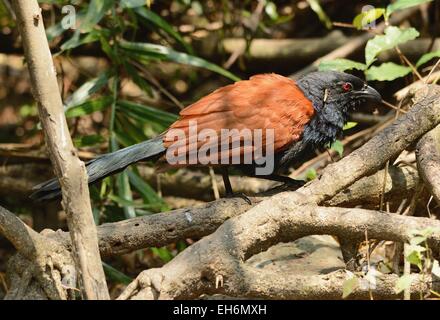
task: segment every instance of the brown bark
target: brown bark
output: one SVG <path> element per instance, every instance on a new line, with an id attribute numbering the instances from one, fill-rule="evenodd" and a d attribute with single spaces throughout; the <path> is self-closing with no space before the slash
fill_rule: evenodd
<path id="1" fill-rule="evenodd" d="M 8 264 L 8 276 L 11 286 L 5 298 L 8 299 L 23 299 L 27 297 L 57 299 L 67 299 L 69 292 L 63 287 L 62 283 L 68 283 L 75 285 L 74 280 L 76 277 L 74 263 L 71 255 L 63 245 L 54 239 L 50 239 L 36 232 L 24 224 L 17 216 L 0 206 L 0 233 L 4 236 L 12 243 L 19 253 L 10 260 Z"/>
<path id="2" fill-rule="evenodd" d="M 68 217 L 68 223 L 74 250 L 73 250 L 82 291 L 84 298 L 91 299 L 108 299 L 109 297 L 104 274 L 99 255 L 97 236 L 91 209 L 85 166 L 79 159 L 70 137 L 57 82 L 56 74 L 46 36 L 41 11 L 36 0 L 14 0 L 13 5 L 17 18 L 17 22 L 23 41 L 23 45 L 28 66 L 34 95 L 39 107 L 39 113 L 43 128 L 50 158 L 62 188 L 63 199 L 62 203 Z"/>
<path id="3" fill-rule="evenodd" d="M 227 220 L 242 214 L 266 198 L 262 196 L 252 198 L 252 206 L 241 198 L 229 199 L 222 199 L 190 208 L 180 209 L 148 216 L 144 216 L 113 223 L 104 224 L 98 227 L 99 242 L 101 255 L 106 256 L 111 256 L 131 252 L 138 249 L 149 247 L 159 247 L 188 238 L 198 239 L 211 234 Z M 384 171 L 380 171 L 373 175 L 359 180 L 350 187 L 324 203 L 324 205 L 339 206 L 354 206 L 362 203 L 371 204 L 371 207 L 377 207 L 382 189 Z M 418 178 L 416 170 L 410 167 L 396 168 L 391 166 L 388 172 L 385 190 L 385 200 L 391 201 L 391 205 L 397 207 L 405 197 L 409 197 L 417 186 Z M 68 232 L 57 231 L 53 236 L 66 246 L 70 246 Z"/>
<path id="4" fill-rule="evenodd" d="M 416 156 L 417 154 L 417 162 L 419 171 L 422 178 L 437 203 L 440 204 L 440 126 L 438 126 L 428 133 L 418 142 Z"/>
<path id="5" fill-rule="evenodd" d="M 279 242 L 292 241 L 311 234 L 329 234 L 347 238 L 364 237 L 365 232 L 368 232 L 369 238 L 405 242 L 409 240 L 412 230 L 420 230 L 430 227 L 438 229 L 427 239 L 431 249 L 436 251 L 440 250 L 440 221 L 424 218 L 409 217 L 369 210 L 319 207 L 306 203 L 301 195 L 297 194 L 269 209 L 264 206 L 264 202 L 246 213 L 227 221 L 215 232 L 188 248 L 163 267 L 159 269 L 150 269 L 141 273 L 135 281 L 127 287 L 119 299 L 187 299 L 196 298 L 203 293 L 241 295 L 262 298 L 319 298 L 334 299 L 341 298 L 342 280 L 332 284 L 327 283 L 324 276 L 309 281 L 309 277 L 292 277 L 292 283 L 285 279 L 283 286 L 279 280 L 282 276 L 275 277 L 272 282 L 268 281 L 272 274 L 265 274 L 264 270 L 258 269 L 260 276 L 254 278 L 257 271 L 243 264 L 249 257 Z M 387 287 L 378 289 L 378 294 L 388 298 L 397 296 Z M 215 285 L 218 277 L 223 278 L 223 287 L 217 289 Z M 423 293 L 427 292 L 431 285 L 425 281 Z M 325 295 L 323 289 L 328 284 L 329 294 Z M 395 281 L 397 277 L 391 277 L 391 281 Z"/>

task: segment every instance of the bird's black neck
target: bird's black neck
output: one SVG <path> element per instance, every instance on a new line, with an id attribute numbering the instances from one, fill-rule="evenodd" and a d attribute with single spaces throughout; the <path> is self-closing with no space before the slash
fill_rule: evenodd
<path id="1" fill-rule="evenodd" d="M 303 133 L 303 139 L 304 143 L 315 148 L 322 148 L 327 146 L 333 142 L 342 135 L 344 125 L 347 121 L 349 114 L 348 112 L 351 108 L 350 101 L 342 100 L 338 100 L 337 97 L 327 96 L 325 90 L 318 84 L 303 80 L 299 80 L 297 83 L 304 94 L 312 103 L 315 110 L 315 114 L 310 122 L 306 126 Z"/>

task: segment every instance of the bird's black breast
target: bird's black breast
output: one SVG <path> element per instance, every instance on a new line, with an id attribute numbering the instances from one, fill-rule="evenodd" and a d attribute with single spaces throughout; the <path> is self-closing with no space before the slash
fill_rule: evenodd
<path id="1" fill-rule="evenodd" d="M 348 117 L 341 112 L 337 111 L 330 111 L 326 113 L 323 112 L 312 119 L 309 124 L 305 126 L 303 134 L 303 138 L 304 142 L 314 148 L 323 148 L 334 142 L 336 139 L 342 135 L 344 125 Z"/>

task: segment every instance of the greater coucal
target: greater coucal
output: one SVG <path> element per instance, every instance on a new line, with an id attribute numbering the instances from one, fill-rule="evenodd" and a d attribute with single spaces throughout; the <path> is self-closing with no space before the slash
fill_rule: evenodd
<path id="1" fill-rule="evenodd" d="M 227 192 L 232 193 L 226 169 L 231 166 L 238 167 L 245 175 L 256 175 L 257 169 L 262 167 L 261 159 L 263 154 L 273 149 L 273 170 L 256 176 L 285 183 L 296 183 L 297 181 L 278 174 L 283 169 L 294 161 L 298 161 L 301 154 L 306 148 L 322 148 L 332 143 L 341 135 L 350 111 L 368 100 L 378 102 L 382 101 L 380 94 L 362 80 L 350 74 L 330 71 L 311 73 L 296 81 L 276 74 L 264 74 L 220 88 L 184 109 L 180 113 L 180 119 L 174 123 L 162 134 L 152 139 L 96 158 L 86 164 L 90 185 L 127 167 L 135 162 L 150 160 L 156 161 L 159 168 L 163 168 L 202 165 L 211 165 L 221 167 Z M 34 199 L 43 200 L 56 198 L 61 194 L 59 184 L 55 178 L 35 187 L 36 191 L 30 197 Z M 227 144 L 222 134 L 226 130 L 233 131 L 250 130 L 253 135 L 235 135 L 227 136 Z M 258 130 L 262 132 L 259 136 L 263 143 L 260 147 L 250 146 L 245 142 L 253 142 Z M 180 155 L 171 161 L 168 152 L 173 148 Z M 204 144 L 210 136 L 218 134 L 217 139 L 210 140 L 210 144 Z M 221 151 L 224 145 L 229 153 L 225 156 Z M 218 159 L 210 163 L 206 163 L 210 159 Z M 203 148 L 203 154 L 197 153 Z M 246 158 L 252 162 L 243 162 Z M 236 162 L 231 162 L 233 155 Z M 199 135 L 204 132 L 202 139 Z"/>

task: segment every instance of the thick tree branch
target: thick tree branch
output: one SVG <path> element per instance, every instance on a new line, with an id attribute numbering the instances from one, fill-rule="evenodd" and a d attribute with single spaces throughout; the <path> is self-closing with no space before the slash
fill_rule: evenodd
<path id="1" fill-rule="evenodd" d="M 246 56 L 248 59 L 269 61 L 273 62 L 277 60 L 290 61 L 312 61 L 345 44 L 348 40 L 341 31 L 338 30 L 330 33 L 327 37 L 316 39 L 252 39 L 249 50 Z M 238 51 L 244 53 L 246 49 L 246 40 L 242 38 L 228 38 L 221 41 L 221 46 L 224 51 L 229 54 L 233 54 Z"/>
<path id="2" fill-rule="evenodd" d="M 20 299 L 33 294 L 29 292 L 42 291 L 39 294 L 51 299 L 66 299 L 68 294 L 67 290 L 63 287 L 62 282 L 74 285 L 76 277 L 74 265 L 71 255 L 61 243 L 36 232 L 24 224 L 17 216 L 0 206 L 0 233 L 8 239 L 20 253 L 9 260 L 8 274 L 9 278 L 20 278 L 11 282 L 11 287 L 6 297 L 8 299 Z"/>
<path id="3" fill-rule="evenodd" d="M 263 281 L 260 288 L 253 276 L 248 278 L 249 270 L 244 264 L 249 257 L 267 249 L 275 243 L 292 241 L 310 234 L 329 234 L 351 238 L 363 237 L 367 231 L 369 238 L 405 242 L 410 239 L 412 230 L 420 230 L 429 227 L 438 228 L 428 240 L 430 247 L 437 252 L 440 248 L 440 221 L 424 218 L 417 218 L 360 209 L 331 208 L 319 207 L 305 203 L 299 204 L 302 200 L 300 194 L 294 194 L 287 203 L 279 203 L 277 207 L 270 210 L 260 205 L 246 213 L 227 221 L 213 234 L 192 245 L 163 267 L 159 269 L 150 269 L 140 274 L 135 282 L 129 285 L 120 298 L 190 299 L 195 298 L 204 293 L 212 293 L 235 294 L 239 292 L 247 292 L 253 297 L 267 297 L 267 292 L 272 292 L 273 297 L 280 298 L 275 291 L 268 291 L 267 281 Z M 223 288 L 215 289 L 216 281 L 220 276 L 223 280 Z M 334 292 L 340 293 L 342 287 L 338 287 Z M 319 297 L 323 293 L 318 290 L 315 294 Z M 309 282 L 304 279 L 302 289 Z M 290 285 L 287 290 L 294 290 Z M 330 298 L 328 295 L 321 298 Z"/>
<path id="4" fill-rule="evenodd" d="M 384 201 L 389 202 L 392 209 L 396 209 L 404 199 L 411 197 L 418 184 L 419 178 L 417 170 L 410 166 L 401 166 L 403 167 L 390 166 L 387 172 L 381 170 L 374 174 L 360 179 L 350 186 L 322 204 L 329 206 L 356 207 L 360 204 L 364 208 L 375 209 L 379 207 L 380 199 L 383 189 L 384 191 Z M 386 173 L 385 186 L 384 185 L 384 176 Z"/>
<path id="5" fill-rule="evenodd" d="M 39 107 L 39 114 L 43 127 L 51 161 L 62 188 L 63 206 L 67 214 L 70 233 L 74 249 L 74 254 L 82 290 L 84 297 L 90 299 L 108 299 L 109 295 L 99 255 L 97 236 L 91 209 L 85 165 L 79 159 L 70 137 L 63 106 L 57 82 L 56 75 L 44 28 L 41 11 L 36 0 L 14 0 L 13 5 L 17 18 L 17 22 L 23 42 L 24 51 L 29 70 L 34 95 Z"/>
<path id="6" fill-rule="evenodd" d="M 8 239 L 20 253 L 30 259 L 34 258 L 38 255 L 39 247 L 44 241 L 44 237 L 39 234 L 25 224 L 14 214 L 10 212 L 1 206 L 0 207 L 0 233 Z"/>
<path id="7" fill-rule="evenodd" d="M 237 297 L 248 297 L 268 299 L 305 300 L 329 300 L 342 299 L 344 282 L 348 279 L 348 275 L 344 270 L 340 270 L 324 275 L 318 275 L 306 276 L 276 272 L 267 270 L 263 270 L 243 265 L 241 270 L 244 281 L 233 286 L 229 286 L 225 291 L 226 295 Z M 347 299 L 370 299 L 370 294 L 375 299 L 396 299 L 401 298 L 402 294 L 397 294 L 395 290 L 396 284 L 399 277 L 394 274 L 389 275 L 381 274 L 376 277 L 374 286 L 370 284 L 370 289 L 367 282 L 365 285 L 358 285 L 348 297 Z M 418 275 L 414 275 L 410 290 L 411 295 L 415 298 L 419 298 L 421 293 L 429 293 L 429 289 L 439 290 L 440 286 L 440 282 Z M 211 295 L 220 291 L 211 285 L 207 290 Z M 358 279 L 358 284 L 366 280 Z"/>
<path id="8" fill-rule="evenodd" d="M 240 198 L 218 200 L 192 208 L 180 209 L 148 216 L 144 216 L 113 223 L 104 224 L 98 227 L 99 244 L 101 255 L 110 256 L 131 252 L 138 249 L 154 246 L 159 247 L 187 238 L 200 238 L 212 233 L 228 219 L 242 214 L 266 198 L 262 196 L 251 198 L 253 202 L 252 206 Z M 360 203 L 371 204 L 371 207 L 377 207 L 383 185 L 383 179 L 384 171 L 380 171 L 373 175 L 361 179 L 342 192 L 338 193 L 335 197 L 324 203 L 325 205 L 340 206 L 354 206 Z M 404 197 L 409 197 L 417 184 L 418 178 L 417 171 L 411 167 L 405 167 L 401 168 L 393 166 L 389 168 L 385 190 L 385 200 L 391 201 L 391 205 L 397 207 Z M 69 236 L 67 232 L 57 231 L 54 236 L 66 246 L 70 246 Z"/>
<path id="9" fill-rule="evenodd" d="M 438 126 L 429 132 L 418 142 L 416 151 L 418 168 L 421 176 L 435 200 L 440 204 L 440 126 Z"/>

